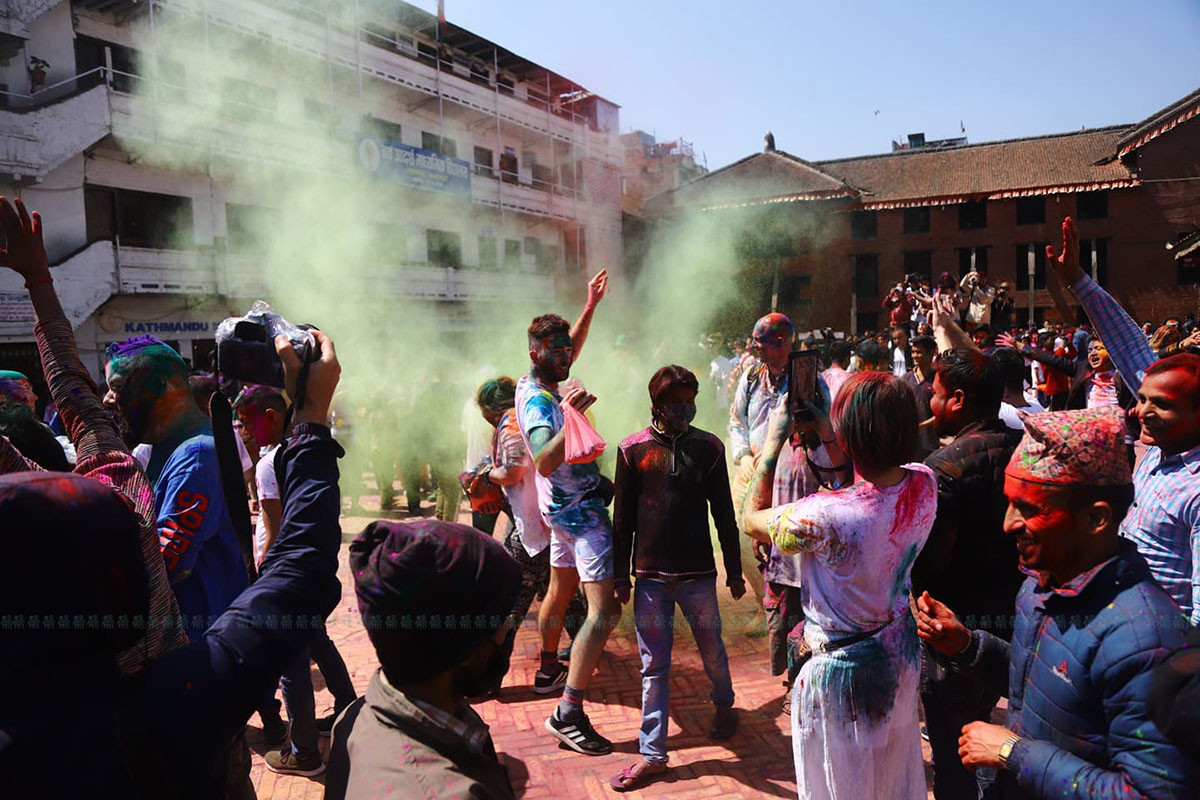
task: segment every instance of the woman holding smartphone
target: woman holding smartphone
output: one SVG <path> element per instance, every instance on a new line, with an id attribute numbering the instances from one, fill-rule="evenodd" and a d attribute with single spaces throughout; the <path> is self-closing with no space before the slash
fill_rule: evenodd
<path id="1" fill-rule="evenodd" d="M 794 424 L 787 413 L 775 412 L 759 469 L 748 493 L 741 523 L 743 533 L 759 541 L 771 542 L 782 552 L 800 554 L 806 623 L 803 637 L 812 653 L 796 676 L 792 706 L 793 746 L 799 798 L 869 797 L 924 798 L 926 794 L 917 713 L 921 653 L 909 604 L 912 564 L 928 537 L 936 511 L 937 488 L 933 473 L 922 464 L 908 463 L 918 448 L 918 414 L 913 393 L 903 381 L 883 372 L 851 375 L 833 401 L 831 413 L 810 404 L 813 422 L 802 424 L 846 454 L 862 479 L 848 488 L 815 494 L 790 504 L 767 509 L 775 464 Z"/>

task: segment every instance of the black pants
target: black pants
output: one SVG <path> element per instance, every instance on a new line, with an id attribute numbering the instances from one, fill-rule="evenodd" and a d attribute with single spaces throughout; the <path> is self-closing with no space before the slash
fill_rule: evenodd
<path id="1" fill-rule="evenodd" d="M 974 773 L 964 768 L 958 754 L 958 743 L 963 726 L 973 721 L 990 721 L 991 714 L 1000 696 L 973 676 L 948 669 L 944 660 L 927 644 L 922 644 L 922 700 L 932 753 L 933 788 L 935 800 L 976 800 L 979 796 L 979 784 Z"/>

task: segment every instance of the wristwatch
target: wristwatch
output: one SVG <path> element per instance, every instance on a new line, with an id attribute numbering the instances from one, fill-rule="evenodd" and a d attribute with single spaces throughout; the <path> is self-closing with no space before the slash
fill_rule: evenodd
<path id="1" fill-rule="evenodd" d="M 1006 740 L 999 748 L 999 757 L 1002 767 L 1007 768 L 1008 764 L 1008 760 L 1014 747 L 1020 740 L 1020 736 L 1014 735 Z"/>

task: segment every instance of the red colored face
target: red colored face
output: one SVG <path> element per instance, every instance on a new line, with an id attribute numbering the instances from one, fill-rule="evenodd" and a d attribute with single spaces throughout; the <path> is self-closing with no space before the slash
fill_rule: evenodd
<path id="1" fill-rule="evenodd" d="M 1068 571 L 1071 564 L 1077 561 L 1086 535 L 1081 519 L 1086 520 L 1086 515 L 1078 515 L 1070 508 L 1064 491 L 1006 475 L 1004 489 L 1009 505 L 1004 522 L 1004 531 L 1015 537 L 1020 564 L 1028 569 L 1048 572 L 1052 574 Z"/>
<path id="2" fill-rule="evenodd" d="M 1200 444 L 1200 410 L 1197 406 L 1196 398 L 1200 391 L 1191 375 L 1182 370 L 1174 369 L 1146 377 L 1138 393 L 1137 412 L 1142 426 L 1141 439 L 1145 444 L 1157 446 L 1169 454 L 1182 452 Z"/>

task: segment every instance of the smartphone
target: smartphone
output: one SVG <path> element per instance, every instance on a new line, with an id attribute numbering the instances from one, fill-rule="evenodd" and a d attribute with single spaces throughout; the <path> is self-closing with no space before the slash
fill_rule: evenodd
<path id="1" fill-rule="evenodd" d="M 816 403 L 818 389 L 819 353 L 815 350 L 790 352 L 788 365 L 789 383 L 789 410 L 793 419 L 798 422 L 811 421 L 813 416 L 807 405 Z"/>

